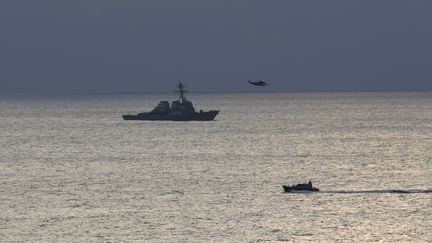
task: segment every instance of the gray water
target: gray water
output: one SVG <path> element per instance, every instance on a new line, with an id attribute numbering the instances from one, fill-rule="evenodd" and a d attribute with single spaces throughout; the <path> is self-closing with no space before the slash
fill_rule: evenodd
<path id="1" fill-rule="evenodd" d="M 0 101 L 0 242 L 233 242 L 324 241 L 414 241 L 423 242 L 432 240 L 432 172 L 432 93 L 282 93 L 278 94 L 193 94 L 188 96 L 199 110 L 220 109 L 220 113 L 213 122 L 122 121 L 121 114 L 149 110 L 162 99 L 175 99 L 172 94 L 144 95 L 49 96 L 43 97 L 1 96 Z M 281 185 L 304 182 L 310 179 L 322 192 L 284 194 Z M 387 193 L 393 190 L 404 190 L 417 193 Z"/>

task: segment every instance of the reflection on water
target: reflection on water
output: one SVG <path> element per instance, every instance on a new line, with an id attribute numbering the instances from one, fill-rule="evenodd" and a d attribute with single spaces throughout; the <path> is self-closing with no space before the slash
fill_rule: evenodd
<path id="1" fill-rule="evenodd" d="M 0 239 L 5 242 L 146 242 L 255 242 L 259 241 L 324 242 L 342 241 L 373 242 L 403 242 L 430 241 L 432 216 L 430 189 L 417 190 L 411 188 L 431 188 L 432 184 L 432 95 L 428 93 L 220 94 L 192 94 L 190 98 L 200 110 L 219 109 L 220 113 L 213 122 L 150 122 L 122 121 L 122 114 L 151 110 L 160 100 L 171 100 L 176 94 L 150 95 L 58 97 L 0 97 L 0 200 L 2 207 L 0 215 Z M 310 179 L 323 191 L 303 196 L 281 193 L 281 184 L 293 184 Z M 390 189 L 370 190 L 371 187 Z"/>

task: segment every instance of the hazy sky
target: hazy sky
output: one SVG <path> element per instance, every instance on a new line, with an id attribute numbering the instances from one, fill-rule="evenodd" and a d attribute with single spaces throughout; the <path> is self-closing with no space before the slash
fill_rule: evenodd
<path id="1" fill-rule="evenodd" d="M 253 91 L 259 88 L 247 85 L 247 79 L 264 79 L 272 84 L 264 90 L 275 91 L 328 91 L 351 90 L 432 90 L 432 1 L 428 0 L 325 0 L 290 1 L 286 0 L 181 0 L 70 0 L 0 0 L 0 92 L 83 92 L 172 91 L 179 75 L 192 91 Z"/>

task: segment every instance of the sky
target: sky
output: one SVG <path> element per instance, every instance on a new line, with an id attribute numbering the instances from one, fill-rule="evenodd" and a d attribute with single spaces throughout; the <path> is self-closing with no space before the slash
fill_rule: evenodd
<path id="1" fill-rule="evenodd" d="M 432 91 L 432 0 L 339 0 L 307 0 L 217 0 L 75 0 L 71 1 L 53 0 L 1 0 L 0 5 L 0 93 L 15 92 L 54 92 L 79 93 L 98 92 L 172 92 L 179 76 L 193 92 L 228 92 L 285 91 L 289 92 L 320 91 Z M 247 83 L 247 79 L 263 79 L 271 84 L 267 87 L 253 87 Z"/>

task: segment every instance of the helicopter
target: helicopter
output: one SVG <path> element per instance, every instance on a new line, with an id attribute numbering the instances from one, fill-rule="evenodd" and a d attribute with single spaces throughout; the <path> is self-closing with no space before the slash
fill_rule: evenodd
<path id="1" fill-rule="evenodd" d="M 253 85 L 256 86 L 268 86 L 269 84 L 264 81 L 260 80 L 248 80 L 248 83 Z"/>

